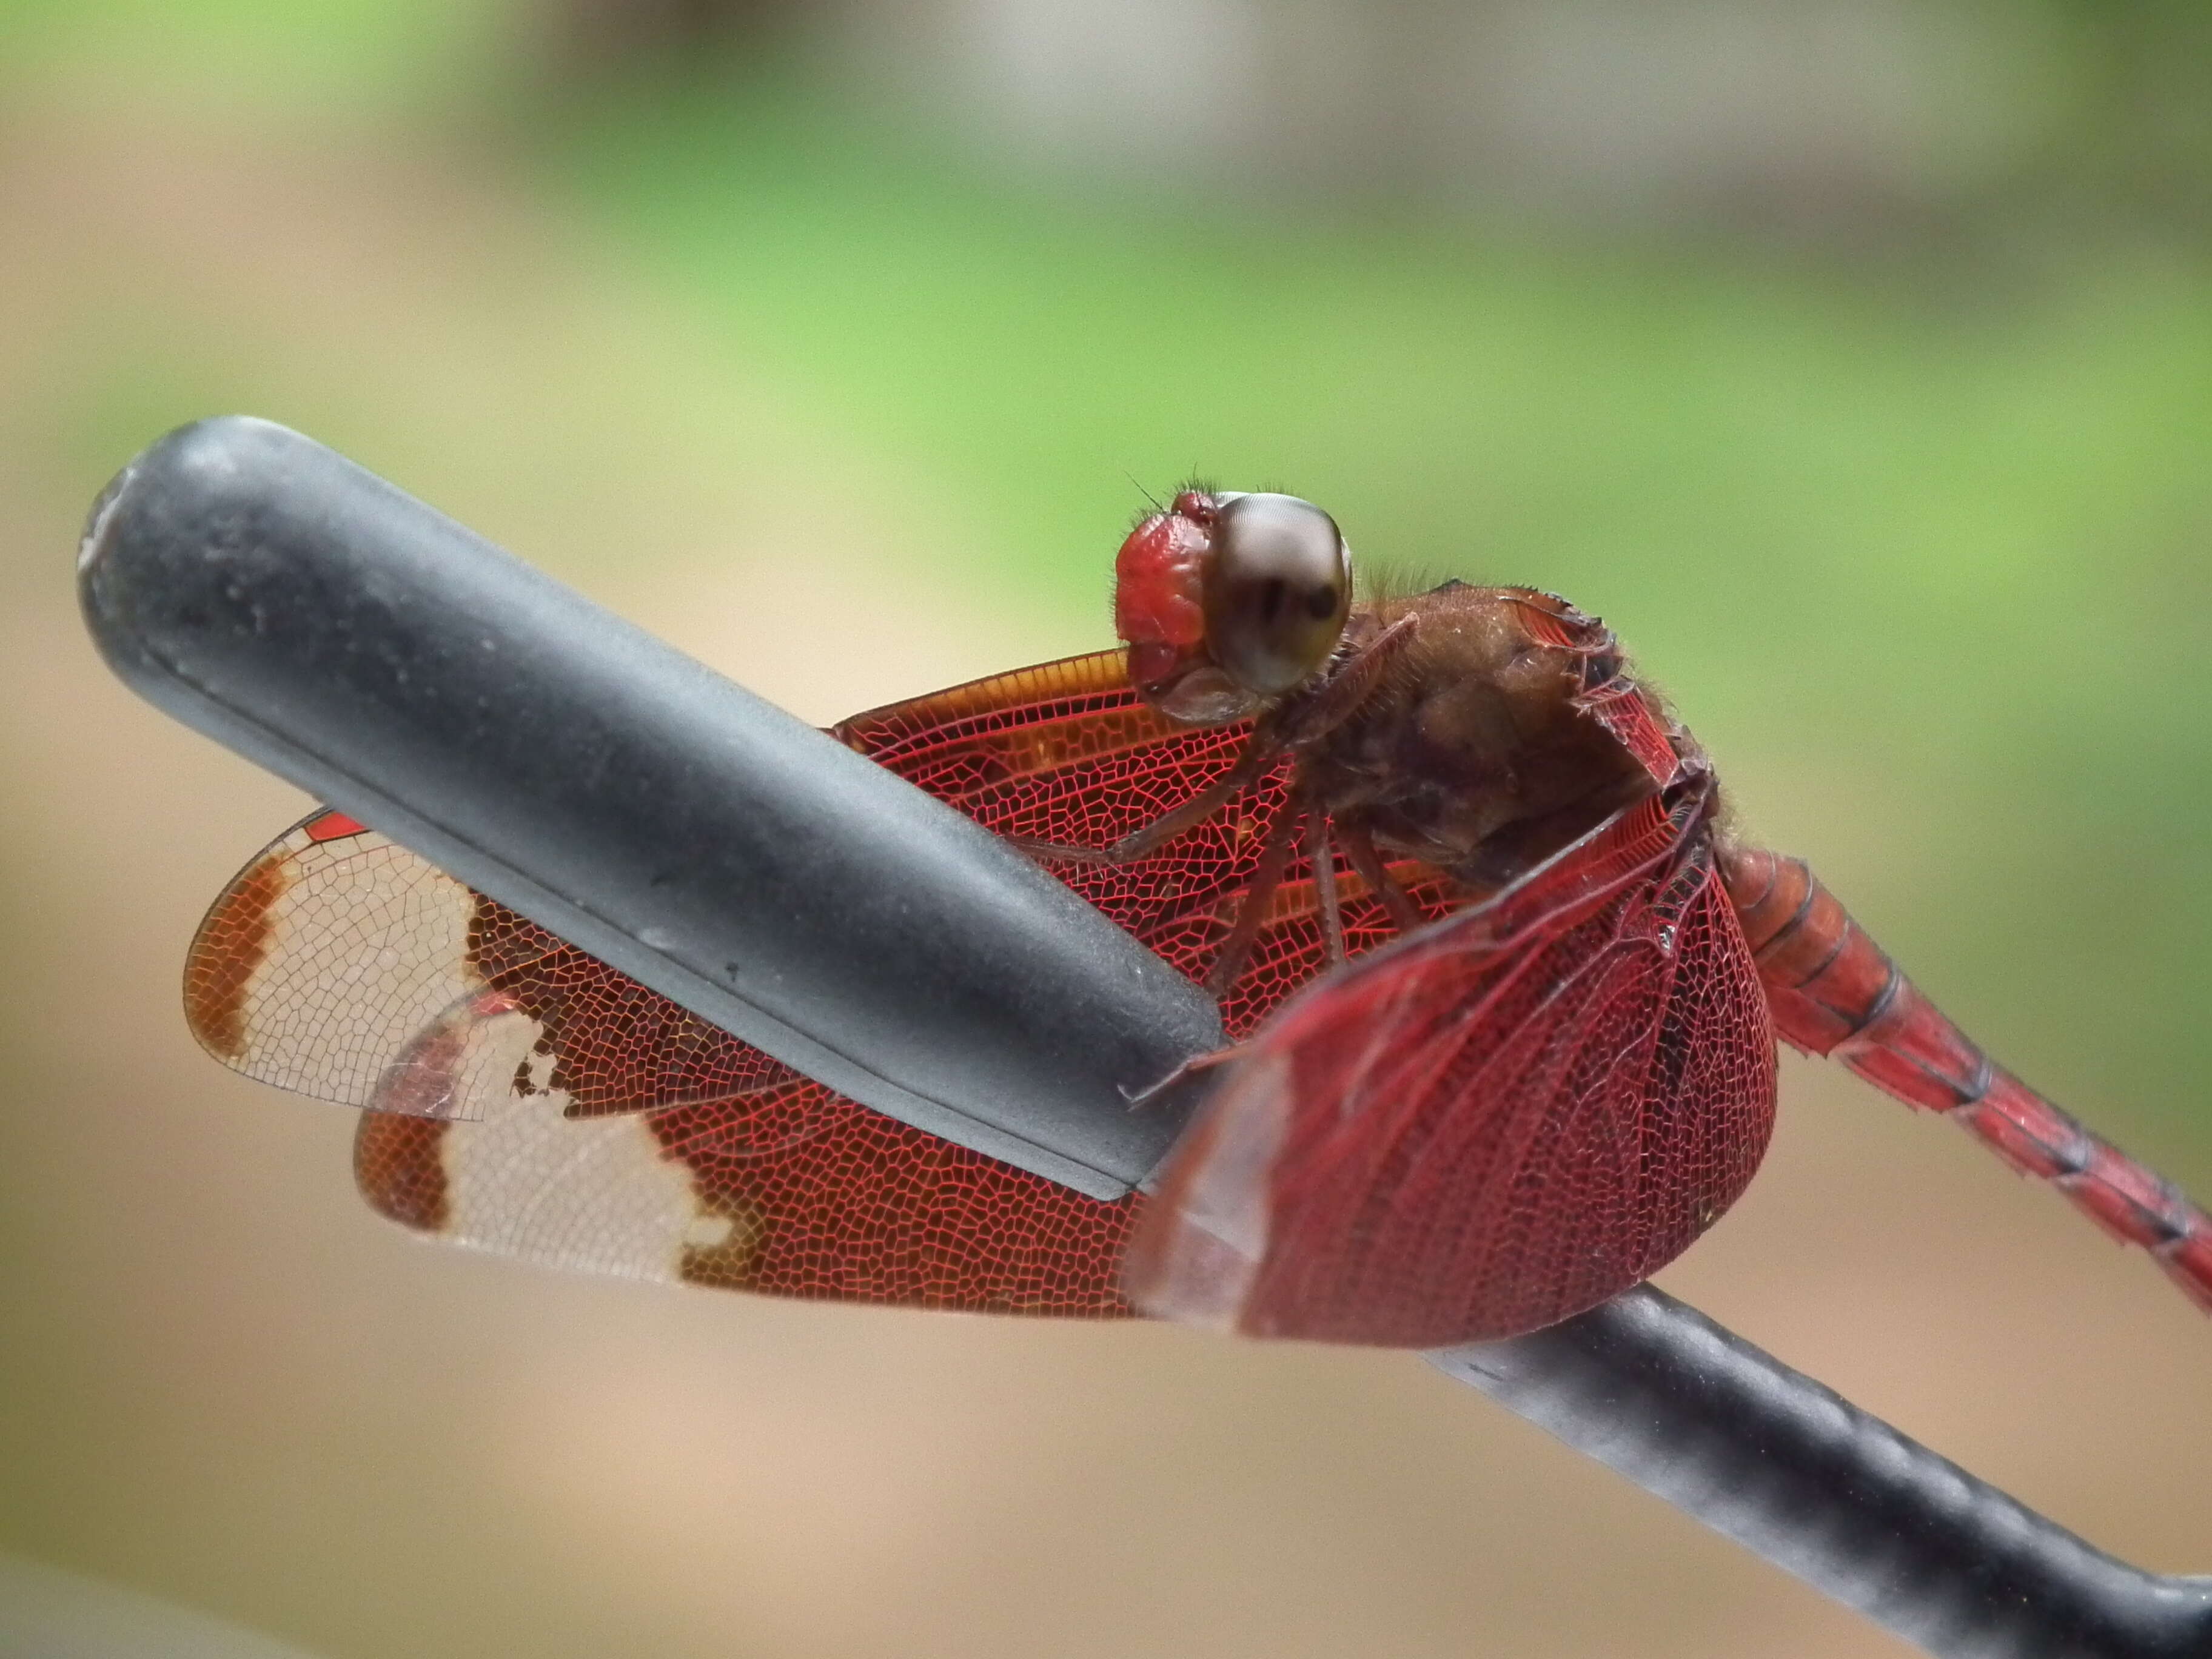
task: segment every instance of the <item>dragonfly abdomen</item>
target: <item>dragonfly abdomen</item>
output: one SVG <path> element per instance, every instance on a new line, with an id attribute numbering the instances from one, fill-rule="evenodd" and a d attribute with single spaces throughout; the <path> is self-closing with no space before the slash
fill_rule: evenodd
<path id="1" fill-rule="evenodd" d="M 1729 847 L 1721 855 L 1723 878 L 1753 954 L 1777 1034 L 1806 1053 L 1834 1058 L 1893 1097 L 1954 1119 L 2020 1173 L 2050 1181 L 2112 1237 L 2148 1250 L 2193 1300 L 2212 1311 L 2212 1218 L 2175 1187 L 2112 1146 L 1997 1065 L 1923 995 L 1800 860 L 1759 849 Z"/>

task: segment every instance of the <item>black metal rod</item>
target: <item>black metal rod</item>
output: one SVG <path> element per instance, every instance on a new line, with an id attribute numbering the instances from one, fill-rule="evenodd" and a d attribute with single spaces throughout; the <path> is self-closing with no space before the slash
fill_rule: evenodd
<path id="1" fill-rule="evenodd" d="M 264 422 L 226 418 L 173 433 L 127 467 L 96 504 L 79 561 L 85 616 L 111 665 L 158 706 L 349 812 L 686 1006 L 883 1111 L 1101 1196 L 1126 1191 L 1164 1152 L 1175 1120 L 1126 1111 L 1121 1092 L 1219 1040 L 1211 1005 L 1110 924 L 962 817 L 603 611 L 319 445 Z M 1781 1567 L 1939 1656 L 2212 1656 L 2212 1579 L 2149 1575 L 2116 1561 L 1654 1290 L 1643 1289 L 1542 1334 L 1431 1355 L 1442 1368 Z"/>
<path id="2" fill-rule="evenodd" d="M 968 819 L 323 447 L 266 421 L 225 417 L 172 433 L 122 472 L 95 506 L 80 558 L 80 594 L 93 635 L 115 672 L 152 702 L 720 1026 L 866 1105 L 1100 1198 L 1117 1198 L 1158 1164 L 1188 1109 L 1128 1110 L 1127 1097 L 1221 1041 L 1217 1012 L 1200 991 L 1048 875 Z"/>
<path id="3" fill-rule="evenodd" d="M 1937 1655 L 2165 1659 L 2212 1655 L 2212 1577 L 2153 1575 L 2117 1560 L 1649 1285 L 1554 1328 L 1510 1341 L 1469 1345 L 1429 1354 L 1431 1362 L 1658 1497 L 1897 1634 Z"/>

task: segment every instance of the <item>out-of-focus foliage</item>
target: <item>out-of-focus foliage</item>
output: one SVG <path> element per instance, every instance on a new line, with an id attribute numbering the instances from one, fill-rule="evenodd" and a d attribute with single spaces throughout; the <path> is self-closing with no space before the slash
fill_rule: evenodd
<path id="1" fill-rule="evenodd" d="M 740 71 L 771 58 L 793 62 L 1018 155 L 1018 166 L 1091 179 L 1135 173 L 1215 192 L 1470 204 L 1541 224 L 1651 234 L 1732 230 L 1865 258 L 1916 246 L 1950 258 L 1962 239 L 2014 243 L 2023 232 L 2205 237 L 2212 224 L 2212 114 L 2203 67 L 2212 47 L 2212 15 L 2182 0 L 2106 7 L 2075 0 L 1907 4 L 1896 0 L 1314 0 L 1273 15 L 1245 0 L 1097 8 L 1024 0 L 984 8 L 948 0 L 860 0 L 808 8 L 781 0 L 555 0 L 536 34 L 557 78 L 586 84 L 642 67 L 653 74 Z"/>
<path id="2" fill-rule="evenodd" d="M 2118 5 L 2068 0 L 2062 7 L 2073 94 L 2066 119 L 2055 125 L 2039 168 L 2066 182 L 2083 207 L 2103 216 L 2198 240 L 2212 238 L 2212 10 L 2184 0 L 2148 0 Z"/>
<path id="3" fill-rule="evenodd" d="M 520 8 L 510 0 L 327 0 L 303 7 L 273 0 L 10 0 L 0 11 L 0 86 L 21 92 L 53 77 L 192 118 L 224 107 L 240 112 L 288 112 L 328 119 L 436 99 L 462 109 L 501 85 L 511 65 Z"/>

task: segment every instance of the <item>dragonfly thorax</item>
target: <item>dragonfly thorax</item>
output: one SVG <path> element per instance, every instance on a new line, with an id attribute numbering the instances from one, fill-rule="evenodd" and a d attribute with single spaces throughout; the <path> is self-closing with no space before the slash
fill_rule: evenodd
<path id="1" fill-rule="evenodd" d="M 1510 881 L 1656 787 L 1650 771 L 1579 704 L 1586 650 L 1555 642 L 1561 619 L 1602 636 L 1602 629 L 1554 599 L 1527 589 L 1450 584 L 1427 593 L 1359 607 L 1346 632 L 1352 652 L 1409 616 L 1416 619 L 1412 638 L 1341 721 L 1298 749 L 1301 780 L 1337 823 L 1365 829 L 1383 850 L 1420 859 L 1485 887 Z"/>

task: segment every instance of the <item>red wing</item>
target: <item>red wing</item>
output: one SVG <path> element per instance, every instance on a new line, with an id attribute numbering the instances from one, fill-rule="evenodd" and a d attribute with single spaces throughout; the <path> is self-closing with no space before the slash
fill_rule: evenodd
<path id="1" fill-rule="evenodd" d="M 1179 1148 L 1128 1254 L 1127 1285 L 1145 1310 L 1261 1334 L 1414 1347 L 1511 1335 L 1565 1319 L 1640 1281 L 1685 1248 L 1741 1193 L 1765 1147 L 1775 1104 L 1774 1046 L 1752 959 L 1713 866 L 1703 782 L 1628 810 L 1505 892 L 1313 987 L 1261 1032 Z"/>
<path id="2" fill-rule="evenodd" d="M 1201 793 L 1232 766 L 1251 733 L 1249 723 L 1206 728 L 1178 726 L 1142 702 L 1127 684 L 1123 653 L 1117 649 L 1017 671 L 852 718 L 833 730 L 851 746 L 1000 834 L 1064 845 L 1105 847 Z M 1223 809 L 1147 858 L 1121 866 L 1060 863 L 1053 873 L 1194 981 L 1201 981 L 1234 921 L 1267 828 L 1285 799 L 1288 759 Z M 1291 864 L 1249 962 L 1221 1004 L 1224 1029 L 1233 1039 L 1248 1035 L 1287 994 L 1318 971 L 1322 953 L 1310 866 L 1302 854 Z M 1373 948 L 1393 933 L 1381 904 L 1341 857 L 1337 866 L 1350 951 Z M 1389 869 L 1427 915 L 1442 915 L 1461 900 L 1455 885 L 1431 867 L 1407 860 Z"/>
<path id="3" fill-rule="evenodd" d="M 572 1267 L 799 1296 L 1061 1314 L 1126 1314 L 1116 1274 L 1137 1201 L 1102 1204 L 872 1111 L 806 1079 L 348 819 L 326 812 L 285 836 L 232 884 L 204 922 L 187 968 L 187 1012 L 203 1043 L 237 1070 L 295 1091 L 367 1108 L 356 1142 L 356 1178 L 375 1208 L 421 1232 Z M 858 717 L 835 728 L 841 738 L 997 830 L 1061 842 L 1108 843 L 1202 788 L 1234 762 L 1245 731 L 1174 728 L 1128 690 L 1117 651 L 1017 672 Z M 1061 878 L 1196 979 L 1227 932 L 1284 783 L 1278 774 L 1150 859 L 1128 866 L 1066 866 Z M 1294 867 L 1224 1013 L 1232 1035 L 1249 1031 L 1321 961 L 1310 872 Z M 1379 903 L 1343 868 L 1346 927 L 1355 951 L 1388 936 Z M 1453 901 L 1441 877 L 1409 863 L 1393 869 L 1432 915 Z"/>

